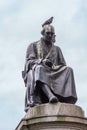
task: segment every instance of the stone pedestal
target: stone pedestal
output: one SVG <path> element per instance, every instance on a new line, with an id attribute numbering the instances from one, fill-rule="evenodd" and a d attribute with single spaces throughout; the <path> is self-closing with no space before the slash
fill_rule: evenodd
<path id="1" fill-rule="evenodd" d="M 29 109 L 25 116 L 20 122 L 16 129 L 14 130 L 87 130 L 87 120 L 84 116 L 84 113 L 82 109 L 81 108 L 81 107 L 75 105 L 63 103 L 59 103 L 51 104 L 47 103 L 49 104 L 44 104 L 37 106 L 34 107 Z"/>

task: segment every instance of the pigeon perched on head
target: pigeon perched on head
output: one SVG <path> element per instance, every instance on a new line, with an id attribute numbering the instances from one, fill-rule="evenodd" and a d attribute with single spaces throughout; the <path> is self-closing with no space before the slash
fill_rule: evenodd
<path id="1" fill-rule="evenodd" d="M 42 26 L 43 27 L 45 26 L 43 25 L 51 24 L 53 20 L 54 17 L 52 17 L 50 18 L 43 23 Z"/>

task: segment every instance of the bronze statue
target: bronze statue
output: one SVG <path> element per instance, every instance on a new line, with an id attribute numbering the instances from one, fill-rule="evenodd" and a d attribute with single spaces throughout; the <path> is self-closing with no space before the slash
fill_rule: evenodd
<path id="1" fill-rule="evenodd" d="M 42 26 L 43 28 L 41 32 L 42 36 L 42 38 L 38 41 L 30 44 L 27 49 L 26 56 L 26 61 L 24 71 L 22 71 L 22 76 L 24 80 L 26 88 L 25 103 L 25 112 L 26 110 L 26 113 L 29 108 L 30 107 L 37 106 L 35 105 L 51 102 L 49 103 L 63 102 L 68 103 L 75 104 L 77 100 L 77 96 L 75 86 L 74 77 L 72 68 L 71 68 L 67 66 L 60 48 L 58 46 L 54 45 L 55 39 L 55 30 L 53 26 L 51 25 L 53 18 L 52 16 L 50 19 L 45 22 L 44 23 Z"/>

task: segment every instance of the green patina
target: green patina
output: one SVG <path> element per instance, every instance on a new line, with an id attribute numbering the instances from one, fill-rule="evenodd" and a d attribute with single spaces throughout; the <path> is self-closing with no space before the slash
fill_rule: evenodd
<path id="1" fill-rule="evenodd" d="M 57 121 L 65 121 L 65 117 L 57 117 Z"/>

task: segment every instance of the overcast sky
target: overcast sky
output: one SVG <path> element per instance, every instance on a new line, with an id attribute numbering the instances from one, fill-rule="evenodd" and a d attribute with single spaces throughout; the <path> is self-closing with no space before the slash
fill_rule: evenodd
<path id="1" fill-rule="evenodd" d="M 26 50 L 28 45 L 32 42 L 36 41 L 40 39 L 41 35 L 40 33 L 42 28 L 41 26 L 43 22 L 52 16 L 54 16 L 53 26 L 54 25 L 55 26 L 56 34 L 56 45 L 58 45 L 62 50 L 62 51 L 67 63 L 67 65 L 73 68 L 75 77 L 76 87 L 78 98 L 78 102 L 75 104 L 81 106 L 85 112 L 86 117 L 87 115 L 87 61 L 87 8 L 87 0 L 35 0 L 29 1 L 31 0 L 1 0 L 0 3 L 0 62 L 0 97 L 0 130 L 14 130 L 21 119 L 25 115 L 24 108 L 24 101 L 25 91 L 26 89 L 23 82 L 21 75 L 21 71 L 22 71 L 24 67 Z"/>

